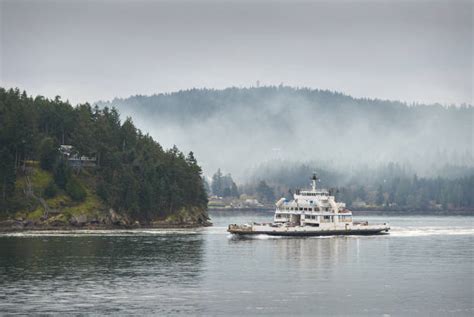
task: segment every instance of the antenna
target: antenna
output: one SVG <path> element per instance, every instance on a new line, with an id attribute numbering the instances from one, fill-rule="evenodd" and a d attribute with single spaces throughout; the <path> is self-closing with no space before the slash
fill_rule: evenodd
<path id="1" fill-rule="evenodd" d="M 316 183 L 318 179 L 319 181 L 319 178 L 318 178 L 316 173 L 314 171 L 312 178 L 311 177 L 312 181 L 312 190 L 315 191 L 316 191 Z"/>

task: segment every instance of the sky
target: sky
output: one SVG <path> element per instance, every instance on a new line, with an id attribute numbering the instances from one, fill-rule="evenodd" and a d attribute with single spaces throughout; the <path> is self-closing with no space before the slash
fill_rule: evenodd
<path id="1" fill-rule="evenodd" d="M 0 50 L 0 85 L 7 88 L 18 87 L 32 95 L 40 94 L 50 98 L 59 95 L 75 104 L 140 94 L 144 95 L 189 89 L 195 87 L 219 88 L 262 85 L 284 85 L 325 89 L 343 92 L 352 96 L 399 100 L 410 102 L 452 104 L 473 103 L 473 1 L 274 1 L 144 1 L 112 1 L 108 0 L 84 1 L 45 1 L 0 0 L 1 27 Z"/>

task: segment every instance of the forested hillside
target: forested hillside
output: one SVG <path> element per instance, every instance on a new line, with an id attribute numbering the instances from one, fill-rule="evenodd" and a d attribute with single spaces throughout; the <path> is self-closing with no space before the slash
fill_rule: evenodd
<path id="1" fill-rule="evenodd" d="M 452 177 L 441 176 L 433 177 L 419 177 L 411 167 L 394 163 L 390 163 L 377 166 L 368 166 L 349 169 L 346 172 L 329 167 L 317 162 L 310 162 L 300 163 L 284 161 L 276 161 L 262 164 L 256 168 L 251 175 L 247 184 L 241 187 L 240 191 L 259 196 L 259 187 L 264 180 L 269 188 L 268 192 L 270 197 L 290 196 L 297 188 L 308 188 L 310 182 L 309 177 L 313 172 L 317 172 L 319 177 L 318 186 L 329 189 L 339 200 L 343 201 L 351 208 L 365 209 L 370 208 L 381 210 L 415 210 L 419 211 L 438 210 L 447 210 L 470 211 L 474 210 L 474 169 L 465 168 L 458 171 L 451 170 Z"/>
<path id="2" fill-rule="evenodd" d="M 230 88 L 222 90 L 198 89 L 148 96 L 137 96 L 98 103 L 99 107 L 116 106 L 123 114 L 132 115 L 137 125 L 159 139 L 169 147 L 176 143 L 180 148 L 193 149 L 200 159 L 205 172 L 210 177 L 219 167 L 233 174 L 239 182 L 246 181 L 245 170 L 257 166 L 263 162 L 275 159 L 289 160 L 297 162 L 316 161 L 330 162 L 333 167 L 379 164 L 394 162 L 410 166 L 421 176 L 436 177 L 447 164 L 455 170 L 459 167 L 474 166 L 472 147 L 474 108 L 469 105 L 448 106 L 408 104 L 400 102 L 371 99 L 359 99 L 339 93 L 321 90 L 302 89 L 280 86 L 253 88 Z"/>
<path id="3" fill-rule="evenodd" d="M 92 107 L 88 104 L 82 104 L 75 107 L 57 97 L 53 101 L 40 96 L 33 98 L 18 90 L 0 89 L 0 216 L 7 217 L 42 215 L 43 220 L 48 216 L 45 208 L 70 218 L 81 212 L 108 212 L 110 208 L 116 213 L 134 221 L 148 222 L 169 217 L 193 217 L 197 221 L 205 222 L 207 218 L 207 196 L 202 182 L 201 169 L 191 151 L 187 156 L 174 147 L 167 151 L 150 136 L 137 129 L 130 118 L 122 121 L 116 109 Z M 77 155 L 94 158 L 92 167 L 75 168 L 67 158 L 58 151 L 61 144 L 73 146 Z"/>

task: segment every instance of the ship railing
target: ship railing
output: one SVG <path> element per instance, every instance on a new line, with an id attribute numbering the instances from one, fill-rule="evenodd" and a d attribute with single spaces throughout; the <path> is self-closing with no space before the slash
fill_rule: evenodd
<path id="1" fill-rule="evenodd" d="M 343 214 L 350 214 L 353 212 L 349 210 L 340 210 L 336 213 Z"/>

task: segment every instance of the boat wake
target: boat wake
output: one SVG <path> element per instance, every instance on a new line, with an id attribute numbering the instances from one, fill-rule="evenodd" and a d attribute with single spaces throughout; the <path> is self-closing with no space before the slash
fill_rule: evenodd
<path id="1" fill-rule="evenodd" d="M 56 237 L 65 236 L 72 237 L 95 236 L 144 236 L 163 235 L 196 234 L 200 233 L 199 229 L 138 229 L 128 230 L 114 229 L 112 230 L 48 230 L 43 231 L 37 230 L 17 232 L 0 233 L 0 236 L 13 237 Z"/>
<path id="2" fill-rule="evenodd" d="M 214 234 L 225 235 L 230 239 L 247 239 L 260 240 L 301 238 L 297 237 L 276 236 L 263 234 L 248 236 L 239 236 L 227 233 L 227 227 L 212 227 L 192 229 L 145 229 L 123 230 L 72 230 L 32 231 L 13 232 L 5 233 L 0 233 L 0 236 L 13 237 L 44 237 L 67 236 L 71 237 L 94 236 L 151 236 L 174 235 Z M 382 235 L 385 237 L 414 237 L 452 235 L 460 236 L 465 235 L 474 236 L 474 226 L 425 226 L 409 227 L 391 226 L 391 229 L 387 235 Z M 308 238 L 319 239 L 329 239 L 342 236 L 316 236 Z M 346 237 L 362 238 L 365 236 L 347 236 Z"/>
<path id="3" fill-rule="evenodd" d="M 422 236 L 445 235 L 474 235 L 474 227 L 451 227 L 445 226 L 409 227 L 392 227 L 389 236 L 396 237 L 411 237 Z"/>
<path id="4" fill-rule="evenodd" d="M 228 234 L 227 237 L 228 239 L 233 240 L 266 240 L 275 239 L 290 238 L 292 237 L 278 236 L 264 234 L 248 235 L 244 235 Z"/>

